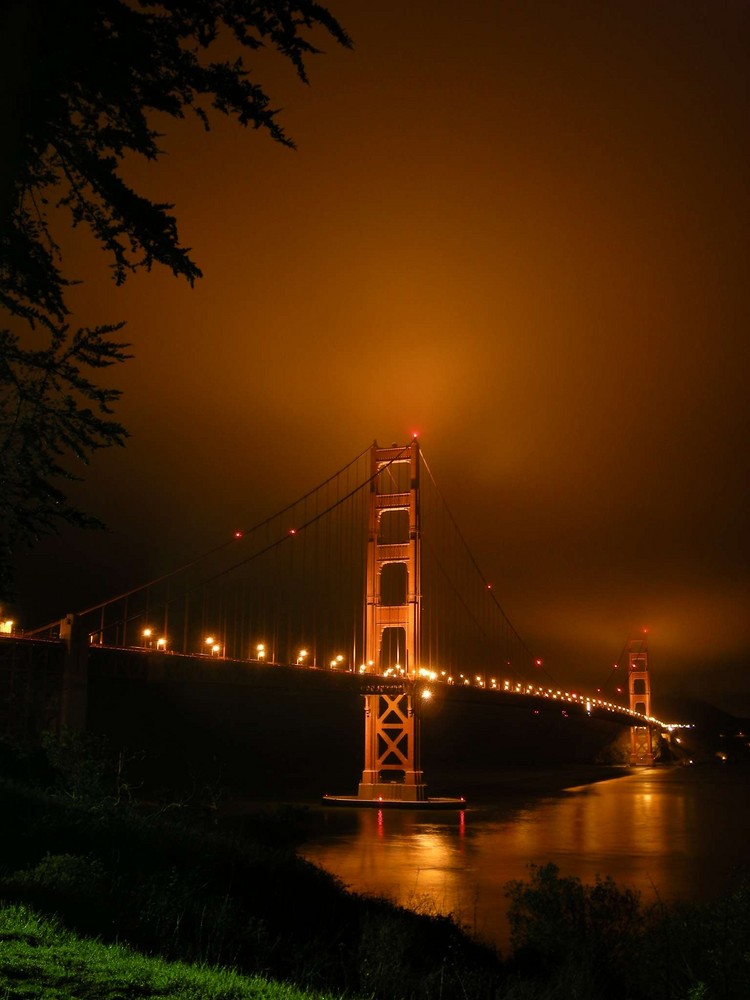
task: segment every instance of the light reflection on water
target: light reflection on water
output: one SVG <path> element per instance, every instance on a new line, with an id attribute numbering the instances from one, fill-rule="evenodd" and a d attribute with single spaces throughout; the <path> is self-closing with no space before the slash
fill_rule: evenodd
<path id="1" fill-rule="evenodd" d="M 746 769 L 712 766 L 690 768 L 644 769 L 613 780 L 571 788 L 558 795 L 529 802 L 481 789 L 481 804 L 461 812 L 433 813 L 415 810 L 329 810 L 326 833 L 301 848 L 302 855 L 337 875 L 354 891 L 385 896 L 401 904 L 428 912 L 453 913 L 468 929 L 504 948 L 508 945 L 504 885 L 511 879 L 527 878 L 529 864 L 557 863 L 563 875 L 576 875 L 586 882 L 609 875 L 621 886 L 639 889 L 645 902 L 712 898 L 726 886 L 736 868 L 749 863 L 750 815 Z"/>

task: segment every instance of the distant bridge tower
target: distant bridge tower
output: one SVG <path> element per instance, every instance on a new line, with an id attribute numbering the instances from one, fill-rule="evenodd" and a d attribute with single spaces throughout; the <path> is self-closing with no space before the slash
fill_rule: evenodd
<path id="1" fill-rule="evenodd" d="M 410 801 L 426 801 L 426 787 L 420 763 L 420 691 L 418 686 L 421 597 L 420 567 L 419 446 L 415 438 L 409 446 L 380 448 L 375 441 L 371 449 L 372 476 L 370 495 L 367 559 L 365 642 L 367 674 L 380 675 L 365 686 L 365 762 L 358 793 L 360 799 L 396 799 Z"/>
<path id="2" fill-rule="evenodd" d="M 651 710 L 650 678 L 648 667 L 648 655 L 645 640 L 633 640 L 629 646 L 629 667 L 628 674 L 630 710 L 650 718 Z M 654 760 L 652 741 L 652 726 L 647 725 L 631 727 L 631 743 L 630 764 L 652 764 Z"/>

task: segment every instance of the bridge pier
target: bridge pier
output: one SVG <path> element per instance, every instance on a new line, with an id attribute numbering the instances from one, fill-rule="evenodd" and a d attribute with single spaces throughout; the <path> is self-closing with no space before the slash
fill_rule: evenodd
<path id="1" fill-rule="evenodd" d="M 420 719 L 413 692 L 402 691 L 390 693 L 382 691 L 365 695 L 365 763 L 358 791 L 358 798 L 368 800 L 393 799 L 404 801 L 421 802 L 427 799 L 426 786 L 420 764 Z M 383 781 L 383 773 L 400 775 L 400 780 Z"/>
<path id="2" fill-rule="evenodd" d="M 653 748 L 652 731 L 652 727 L 646 726 L 644 727 L 631 727 L 631 743 L 630 762 L 631 766 L 643 765 L 648 766 L 652 765 L 655 760 L 655 756 Z"/>
<path id="3" fill-rule="evenodd" d="M 69 729 L 81 731 L 86 729 L 88 690 L 88 674 L 89 644 L 88 635 L 75 614 L 68 614 L 60 621 L 60 636 L 65 648 L 60 706 L 58 721 L 58 731 Z"/>

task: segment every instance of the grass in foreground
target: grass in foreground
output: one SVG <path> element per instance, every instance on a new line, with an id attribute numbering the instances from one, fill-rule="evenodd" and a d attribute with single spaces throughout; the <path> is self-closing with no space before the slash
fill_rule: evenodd
<path id="1" fill-rule="evenodd" d="M 106 944 L 79 937 L 63 928 L 53 919 L 41 918 L 24 905 L 13 905 L 0 909 L 0 999 L 5 1000 L 215 1000 L 332 1000 L 333 994 L 305 992 L 291 985 L 275 982 L 256 976 L 244 976 L 229 970 L 167 961 L 160 958 L 143 956 L 117 944 Z"/>

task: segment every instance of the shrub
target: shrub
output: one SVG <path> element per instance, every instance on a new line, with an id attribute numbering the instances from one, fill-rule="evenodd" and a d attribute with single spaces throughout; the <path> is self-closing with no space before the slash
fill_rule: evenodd
<path id="1" fill-rule="evenodd" d="M 593 886 L 583 885 L 577 877 L 561 877 L 557 866 L 551 863 L 543 866 L 532 865 L 530 882 L 512 881 L 506 887 L 506 897 L 509 901 L 508 917 L 511 928 L 511 941 L 516 967 L 526 973 L 545 975 L 568 968 L 585 969 L 592 982 L 612 997 L 622 995 L 643 929 L 643 916 L 638 893 L 628 889 L 619 889 L 611 878 L 597 879 Z"/>
<path id="2" fill-rule="evenodd" d="M 100 891 L 104 880 L 104 868 L 96 858 L 67 854 L 48 854 L 31 869 L 18 871 L 10 878 L 16 885 L 42 887 L 49 889 L 67 891 L 79 891 L 93 893 Z"/>

